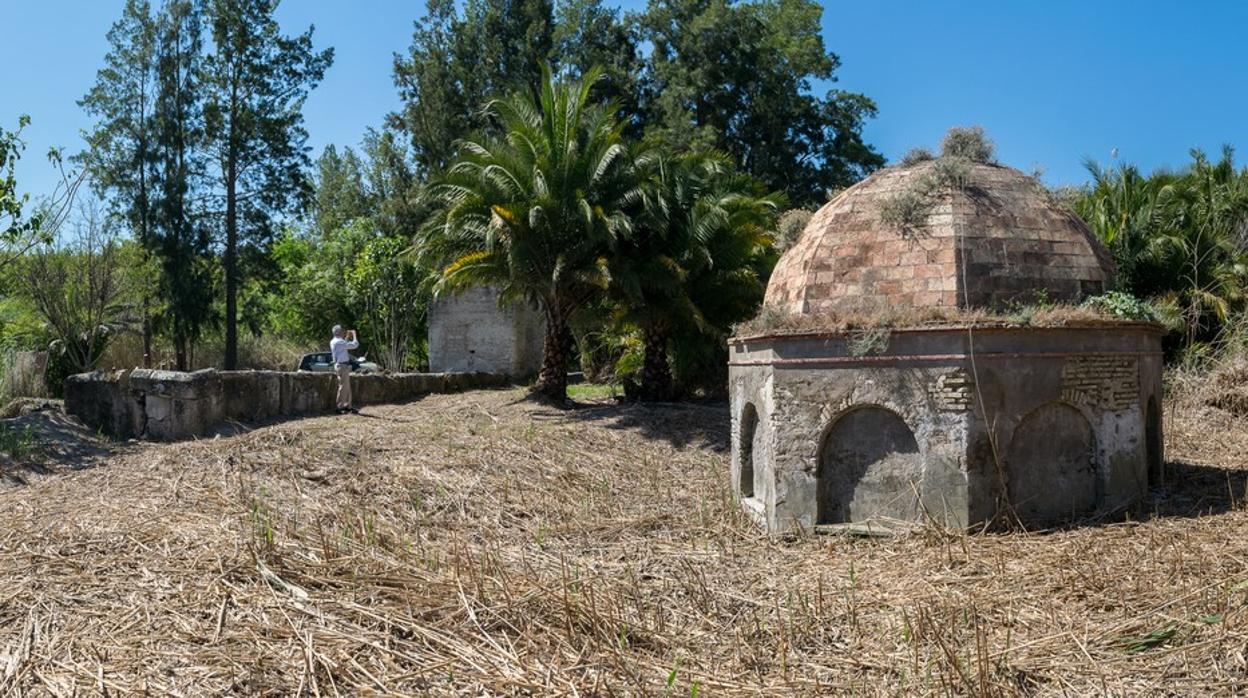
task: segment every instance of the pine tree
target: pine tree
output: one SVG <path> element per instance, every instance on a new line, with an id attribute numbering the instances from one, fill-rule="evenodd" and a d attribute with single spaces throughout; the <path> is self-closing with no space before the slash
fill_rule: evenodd
<path id="1" fill-rule="evenodd" d="M 414 160 L 423 175 L 441 171 L 454 159 L 456 141 L 486 129 L 490 122 L 481 109 L 490 99 L 518 92 L 535 95 L 541 84 L 541 67 L 551 59 L 554 45 L 553 8 L 550 0 L 469 0 L 460 14 L 451 0 L 430 0 L 427 15 L 416 23 L 413 41 L 407 56 L 395 57 L 394 80 L 405 105 L 402 111 L 389 115 L 388 125 L 410 136 Z"/>
<path id="2" fill-rule="evenodd" d="M 199 78 L 202 49 L 201 18 L 192 0 L 170 0 L 163 9 L 158 25 L 157 64 L 157 91 L 154 118 L 153 230 L 164 279 L 162 286 L 168 303 L 168 320 L 174 343 L 177 369 L 188 371 L 193 361 L 193 345 L 211 316 L 212 274 L 209 240 L 202 216 L 195 206 L 195 194 L 201 189 L 204 163 L 202 159 L 203 117 Z"/>
<path id="3" fill-rule="evenodd" d="M 156 154 L 154 139 L 157 92 L 157 21 L 147 0 L 127 0 L 121 17 L 106 35 L 111 48 L 91 90 L 79 102 L 79 106 L 99 120 L 84 134 L 88 147 L 77 159 L 86 170 L 97 193 L 111 202 L 112 213 L 126 222 L 145 255 L 153 253 L 155 239 L 153 231 L 154 200 L 153 195 Z M 153 298 L 148 290 L 142 297 L 144 367 L 151 367 L 153 326 L 152 316 Z"/>
<path id="4" fill-rule="evenodd" d="M 309 164 L 302 111 L 307 94 L 319 83 L 333 59 L 332 49 L 317 52 L 312 49 L 312 28 L 294 38 L 283 35 L 274 16 L 279 0 L 207 0 L 206 13 L 213 49 L 204 62 L 205 122 L 210 158 L 217 169 L 217 184 L 224 203 L 223 265 L 225 292 L 225 369 L 237 368 L 238 293 L 243 277 L 240 261 L 241 247 L 267 249 L 274 237 L 280 216 L 303 209 L 311 193 L 305 172 Z"/>

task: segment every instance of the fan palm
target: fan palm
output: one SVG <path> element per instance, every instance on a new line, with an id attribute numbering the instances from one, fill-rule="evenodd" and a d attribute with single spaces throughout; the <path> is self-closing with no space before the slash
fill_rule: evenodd
<path id="1" fill-rule="evenodd" d="M 617 320 L 640 328 L 644 355 L 639 396 L 644 400 L 666 400 L 673 396 L 673 380 L 668 358 L 669 344 L 676 334 L 710 335 L 718 340 L 728 326 L 751 315 L 761 298 L 763 283 L 756 262 L 771 250 L 769 234 L 781 202 L 779 195 L 761 196 L 758 184 L 751 178 L 733 173 L 729 159 L 718 153 L 663 154 L 648 151 L 636 157 L 635 166 L 641 181 L 633 225 L 608 259 L 612 296 L 618 308 Z"/>
<path id="2" fill-rule="evenodd" d="M 590 105 L 588 95 L 600 72 L 592 69 L 580 81 L 558 81 L 546 69 L 537 99 L 519 95 L 490 102 L 486 108 L 497 127 L 498 136 L 484 136 L 458 143 L 458 157 L 431 190 L 443 206 L 421 233 L 417 249 L 437 270 L 434 291 L 487 283 L 499 287 L 503 301 L 526 300 L 538 304 L 546 318 L 542 365 L 536 391 L 558 401 L 566 400 L 567 362 L 573 344 L 568 321 L 575 310 L 602 292 L 607 280 L 601 259 L 628 230 L 631 222 L 623 209 L 636 197 L 629 160 L 613 104 Z"/>

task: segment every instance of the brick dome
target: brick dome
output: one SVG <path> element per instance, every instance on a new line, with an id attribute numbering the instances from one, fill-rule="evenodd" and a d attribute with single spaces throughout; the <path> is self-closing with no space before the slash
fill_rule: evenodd
<path id="1" fill-rule="evenodd" d="M 1051 199 L 1047 191 L 1032 178 L 1016 170 L 998 165 L 943 159 L 884 169 L 841 193 L 815 213 L 796 243 L 779 259 L 766 293 L 766 304 L 801 315 L 867 311 L 899 306 L 922 307 L 999 308 L 1013 302 L 1031 302 L 1042 296 L 1051 301 L 1077 301 L 1086 295 L 1103 292 L 1112 282 L 1113 268 L 1107 251 L 1075 214 Z"/>

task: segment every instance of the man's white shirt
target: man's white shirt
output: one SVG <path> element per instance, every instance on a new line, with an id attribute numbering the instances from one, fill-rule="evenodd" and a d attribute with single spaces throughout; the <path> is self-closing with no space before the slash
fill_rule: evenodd
<path id="1" fill-rule="evenodd" d="M 350 341 L 343 338 L 334 337 L 330 343 L 330 349 L 335 364 L 348 363 L 352 361 L 349 351 L 359 348 L 359 341 Z"/>

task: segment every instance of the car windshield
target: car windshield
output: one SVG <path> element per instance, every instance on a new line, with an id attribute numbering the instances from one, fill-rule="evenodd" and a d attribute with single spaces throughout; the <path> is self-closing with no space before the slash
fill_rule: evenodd
<path id="1" fill-rule="evenodd" d="M 312 370 L 317 367 L 330 365 L 332 362 L 330 353 L 316 353 L 305 355 L 301 361 L 299 370 Z"/>

